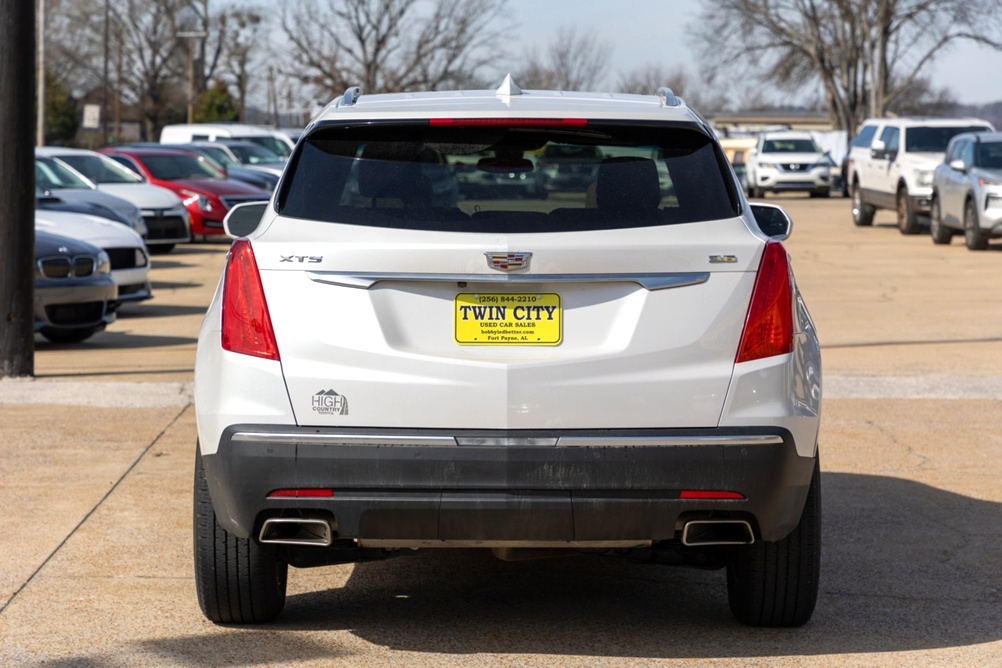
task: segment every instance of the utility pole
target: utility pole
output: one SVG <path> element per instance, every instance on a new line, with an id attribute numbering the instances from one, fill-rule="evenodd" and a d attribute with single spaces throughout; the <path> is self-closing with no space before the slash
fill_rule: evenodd
<path id="1" fill-rule="evenodd" d="M 38 8 L 38 35 L 37 39 L 38 61 L 37 65 L 38 71 L 37 95 L 38 99 L 37 108 L 36 146 L 44 146 L 45 142 L 44 134 L 46 110 L 45 100 L 46 90 L 46 81 L 45 70 L 46 66 L 45 51 L 45 19 L 46 13 L 45 0 L 37 0 Z"/>
<path id="2" fill-rule="evenodd" d="M 0 179 L 0 266 L 0 378 L 34 375 L 34 182 L 32 132 L 35 97 L 35 4 L 21 0 L 0 0 L 0 101 Z"/>
<path id="3" fill-rule="evenodd" d="M 194 122 L 194 40 L 206 38 L 207 33 L 203 31 L 187 31 L 177 33 L 177 37 L 188 38 L 188 95 L 187 118 L 187 123 L 190 124 Z"/>

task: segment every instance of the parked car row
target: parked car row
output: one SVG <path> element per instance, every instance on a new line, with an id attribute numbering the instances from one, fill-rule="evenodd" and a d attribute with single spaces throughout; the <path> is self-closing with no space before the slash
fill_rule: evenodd
<path id="1" fill-rule="evenodd" d="M 235 203 L 269 200 L 294 144 L 288 133 L 236 125 L 166 127 L 160 144 L 106 148 L 99 152 L 65 147 L 39 147 L 35 151 L 36 201 L 36 242 L 35 331 L 55 343 L 83 341 L 111 324 L 121 303 L 145 301 L 153 296 L 149 279 L 150 255 L 170 252 L 177 244 L 189 242 L 195 235 L 223 235 L 223 217 Z"/>
<path id="2" fill-rule="evenodd" d="M 898 227 L 902 234 L 916 234 L 927 230 L 933 191 L 933 173 L 939 163 L 943 162 L 946 149 L 951 139 L 961 133 L 990 131 L 995 130 L 988 122 L 974 118 L 947 118 L 901 117 L 902 118 L 869 119 L 864 122 L 850 145 L 847 166 L 847 177 L 852 198 L 853 223 L 858 226 L 871 226 L 877 209 L 896 211 Z"/>
<path id="3" fill-rule="evenodd" d="M 177 244 L 190 241 L 194 235 L 222 235 L 224 214 L 236 203 L 267 200 L 274 189 L 294 142 L 288 134 L 235 125 L 219 126 L 190 126 L 165 128 L 162 145 L 107 148 L 100 152 L 62 147 L 39 147 L 35 152 L 36 198 L 36 253 L 35 330 L 52 342 L 80 342 L 110 325 L 120 304 L 153 298 L 148 276 L 151 254 L 170 252 Z"/>

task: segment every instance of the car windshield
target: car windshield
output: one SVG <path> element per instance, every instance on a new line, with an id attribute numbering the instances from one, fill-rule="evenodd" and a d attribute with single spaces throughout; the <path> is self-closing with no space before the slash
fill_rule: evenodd
<path id="1" fill-rule="evenodd" d="M 58 160 L 68 165 L 96 183 L 103 184 L 127 184 L 144 183 L 145 181 L 141 176 L 110 159 L 99 155 L 77 154 L 58 155 Z"/>
<path id="2" fill-rule="evenodd" d="M 536 125 L 454 127 L 424 123 L 375 125 L 319 128 L 300 145 L 279 199 L 279 210 L 285 216 L 372 226 L 438 230 L 510 232 L 542 232 L 650 226 L 728 218 L 739 214 L 738 198 L 724 157 L 710 137 L 694 129 L 651 125 L 599 123 L 576 127 Z M 330 197 L 317 197 L 317 192 L 329 193 Z"/>
<path id="3" fill-rule="evenodd" d="M 819 149 L 816 143 L 811 139 L 775 139 L 763 141 L 763 153 L 820 153 Z"/>
<path id="4" fill-rule="evenodd" d="M 1002 141 L 995 141 L 991 142 L 979 142 L 975 145 L 977 146 L 975 161 L 976 166 L 988 169 L 997 169 L 1002 170 Z"/>
<path id="5" fill-rule="evenodd" d="M 206 159 L 201 156 L 177 153 L 173 155 L 152 155 L 142 156 L 143 163 L 152 175 L 156 178 L 166 180 L 219 178 L 223 178 L 223 174 Z"/>
<path id="6" fill-rule="evenodd" d="M 54 189 L 83 189 L 90 190 L 95 188 L 94 184 L 70 168 L 53 159 L 35 157 L 35 170 L 36 186 L 47 190 Z"/>
<path id="7" fill-rule="evenodd" d="M 236 160 L 224 149 L 216 146 L 197 145 L 190 149 L 206 157 L 223 168 L 239 167 L 240 163 Z"/>
<path id="8" fill-rule="evenodd" d="M 918 152 L 943 153 L 952 138 L 959 133 L 991 131 L 987 126 L 950 126 L 948 127 L 915 127 L 906 129 L 905 144 L 907 152 Z"/>
<path id="9" fill-rule="evenodd" d="M 284 160 L 290 156 L 291 150 L 287 144 L 276 137 L 268 136 L 255 136 L 251 137 L 241 137 L 240 140 L 250 142 L 259 145 L 277 155 Z"/>
<path id="10" fill-rule="evenodd" d="M 245 143 L 235 144 L 227 144 L 230 150 L 243 165 L 251 165 L 275 163 L 282 163 L 282 158 L 275 153 L 257 144 Z"/>

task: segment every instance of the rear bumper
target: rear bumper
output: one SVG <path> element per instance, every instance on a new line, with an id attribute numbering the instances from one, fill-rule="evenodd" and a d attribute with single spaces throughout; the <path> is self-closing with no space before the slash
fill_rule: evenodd
<path id="1" fill-rule="evenodd" d="M 678 537 L 685 518 L 744 518 L 754 527 L 756 538 L 775 542 L 790 533 L 799 520 L 814 468 L 815 457 L 799 457 L 791 432 L 776 428 L 543 432 L 473 432 L 337 430 L 237 424 L 225 431 L 216 453 L 202 457 L 217 519 L 228 531 L 241 538 L 256 537 L 265 518 L 300 514 L 333 516 L 338 538 L 420 544 L 443 542 L 532 544 L 670 540 Z M 268 495 L 278 489 L 330 489 L 328 498 L 275 498 Z M 682 499 L 682 490 L 740 492 L 741 500 Z M 559 445 L 524 444 L 527 438 L 559 440 Z M 482 445 L 483 439 L 508 438 L 513 445 Z"/>

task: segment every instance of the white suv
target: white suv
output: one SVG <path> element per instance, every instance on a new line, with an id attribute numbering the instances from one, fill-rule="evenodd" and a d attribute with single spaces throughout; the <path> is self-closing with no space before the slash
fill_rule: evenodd
<path id="1" fill-rule="evenodd" d="M 509 78 L 499 90 L 366 95 L 353 88 L 326 108 L 300 139 L 274 200 L 251 214 L 252 230 L 235 242 L 199 335 L 195 375 L 198 436 L 194 493 L 195 581 L 203 613 L 217 624 L 272 620 L 284 606 L 288 565 L 303 567 L 383 558 L 421 548 L 488 548 L 504 560 L 578 551 L 727 569 L 730 608 L 744 623 L 766 626 L 802 625 L 812 614 L 819 585 L 820 496 L 817 442 L 821 393 L 820 346 L 780 240 L 789 234 L 790 220 L 778 206 L 748 204 L 710 126 L 667 89 L 650 96 L 520 90 Z M 558 173 L 592 174 L 590 182 L 530 199 L 455 177 L 458 167 L 505 175 L 534 172 L 534 157 L 555 144 L 582 158 L 560 163 Z M 226 222 L 230 234 L 247 206 L 235 208 Z"/>
<path id="2" fill-rule="evenodd" d="M 766 192 L 806 191 L 813 197 L 829 197 L 831 185 L 831 161 L 819 147 L 809 132 L 778 131 L 760 133 L 756 146 L 751 152 L 746 174 L 748 197 L 762 198 Z"/>
<path id="3" fill-rule="evenodd" d="M 852 200 L 853 223 L 858 226 L 871 226 L 877 208 L 896 211 L 898 228 L 904 234 L 917 234 L 927 226 L 931 202 L 933 171 L 943 160 L 946 148 L 951 138 L 963 132 L 993 131 L 989 122 L 974 118 L 887 118 L 866 120 L 851 143 L 846 173 Z"/>

